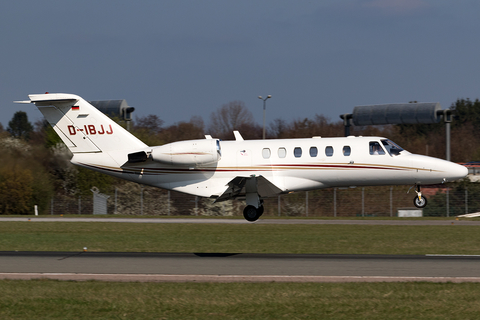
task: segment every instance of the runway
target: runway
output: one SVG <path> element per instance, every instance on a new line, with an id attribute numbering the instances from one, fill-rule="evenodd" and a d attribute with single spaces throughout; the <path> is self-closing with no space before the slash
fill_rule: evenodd
<path id="1" fill-rule="evenodd" d="M 65 280 L 137 281 L 162 282 L 286 282 L 389 282 L 412 281 L 448 282 L 480 282 L 480 256 L 425 256 L 363 255 L 266 254 L 150 253 L 107 253 L 85 252 L 0 252 L 0 279 L 34 279 L 43 278 Z"/>
<path id="2" fill-rule="evenodd" d="M 228 282 L 377 282 L 419 281 L 442 282 L 480 282 L 480 256 L 350 255 L 293 254 L 177 253 L 116 253 L 82 252 L 0 252 L 0 279 L 34 279 L 43 278 L 65 280 L 136 281 L 181 282 L 189 281 Z M 235 219 L 161 218 L 62 217 L 36 217 L 0 217 L 0 221 L 69 222 L 150 223 L 188 223 L 251 224 L 243 219 Z M 480 221 L 456 220 L 427 220 L 403 219 L 381 220 L 367 219 L 363 220 L 333 219 L 261 219 L 253 223 L 262 224 L 345 224 L 368 225 L 462 225 L 479 226 Z"/>

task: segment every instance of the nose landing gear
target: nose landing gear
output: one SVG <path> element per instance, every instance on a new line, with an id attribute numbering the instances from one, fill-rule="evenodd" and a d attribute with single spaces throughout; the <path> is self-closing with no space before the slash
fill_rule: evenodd
<path id="1" fill-rule="evenodd" d="M 422 194 L 420 190 L 420 186 L 415 184 L 414 189 L 416 193 L 417 194 L 413 200 L 414 205 L 418 208 L 424 208 L 427 204 L 427 200 Z"/>

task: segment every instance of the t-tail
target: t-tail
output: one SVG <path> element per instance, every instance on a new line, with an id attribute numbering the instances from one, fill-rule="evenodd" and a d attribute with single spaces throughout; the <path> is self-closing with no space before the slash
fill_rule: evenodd
<path id="1" fill-rule="evenodd" d="M 85 100 L 77 95 L 56 93 L 58 94 L 33 94 L 29 95 L 30 101 L 21 101 L 21 103 L 34 103 L 42 113 L 65 144 L 73 154 L 98 153 L 113 151 L 118 151 L 139 150 L 147 147 L 144 143 L 131 134 L 107 116 L 101 112 Z"/>
<path id="2" fill-rule="evenodd" d="M 81 166 L 100 172 L 134 181 L 136 178 L 128 174 L 123 168 L 128 161 L 128 154 L 137 152 L 149 148 L 145 144 L 78 95 L 56 93 L 58 94 L 29 94 L 30 101 L 17 101 L 21 103 L 34 103 L 38 108 L 68 148 L 73 154 L 72 163 Z"/>

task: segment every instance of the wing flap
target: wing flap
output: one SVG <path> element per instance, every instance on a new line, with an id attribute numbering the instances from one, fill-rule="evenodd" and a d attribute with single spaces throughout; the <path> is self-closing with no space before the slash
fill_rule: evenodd
<path id="1" fill-rule="evenodd" d="M 248 180 L 251 179 L 256 178 L 257 184 L 257 190 L 260 197 L 262 198 L 271 197 L 283 193 L 283 190 L 278 187 L 263 176 L 248 177 L 244 177 L 238 176 L 233 179 L 227 184 L 227 188 L 214 202 L 219 202 L 235 198 L 246 195 L 245 186 Z"/>

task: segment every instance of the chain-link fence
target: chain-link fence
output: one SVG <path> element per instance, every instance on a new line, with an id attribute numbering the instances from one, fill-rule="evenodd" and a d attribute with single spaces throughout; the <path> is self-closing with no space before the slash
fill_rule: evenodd
<path id="1" fill-rule="evenodd" d="M 407 186 L 396 186 L 394 187 L 376 187 L 334 188 L 288 194 L 264 200 L 265 211 L 263 216 L 322 217 L 396 217 L 399 210 L 419 210 L 412 205 L 415 192 Z M 236 200 L 213 203 L 213 199 L 202 198 L 132 183 L 127 183 L 107 194 L 107 214 L 132 215 L 160 215 L 171 216 L 178 215 L 189 216 L 193 215 L 216 216 L 241 216 L 245 205 L 244 201 Z M 447 217 L 480 211 L 480 183 L 471 183 L 469 184 L 443 185 L 432 187 L 422 187 L 422 192 L 428 200 L 428 205 L 423 209 L 422 216 L 434 216 Z M 93 214 L 93 193 L 92 196 L 67 196 L 55 195 L 50 202 L 50 208 L 46 211 L 53 215 L 68 214 Z"/>

